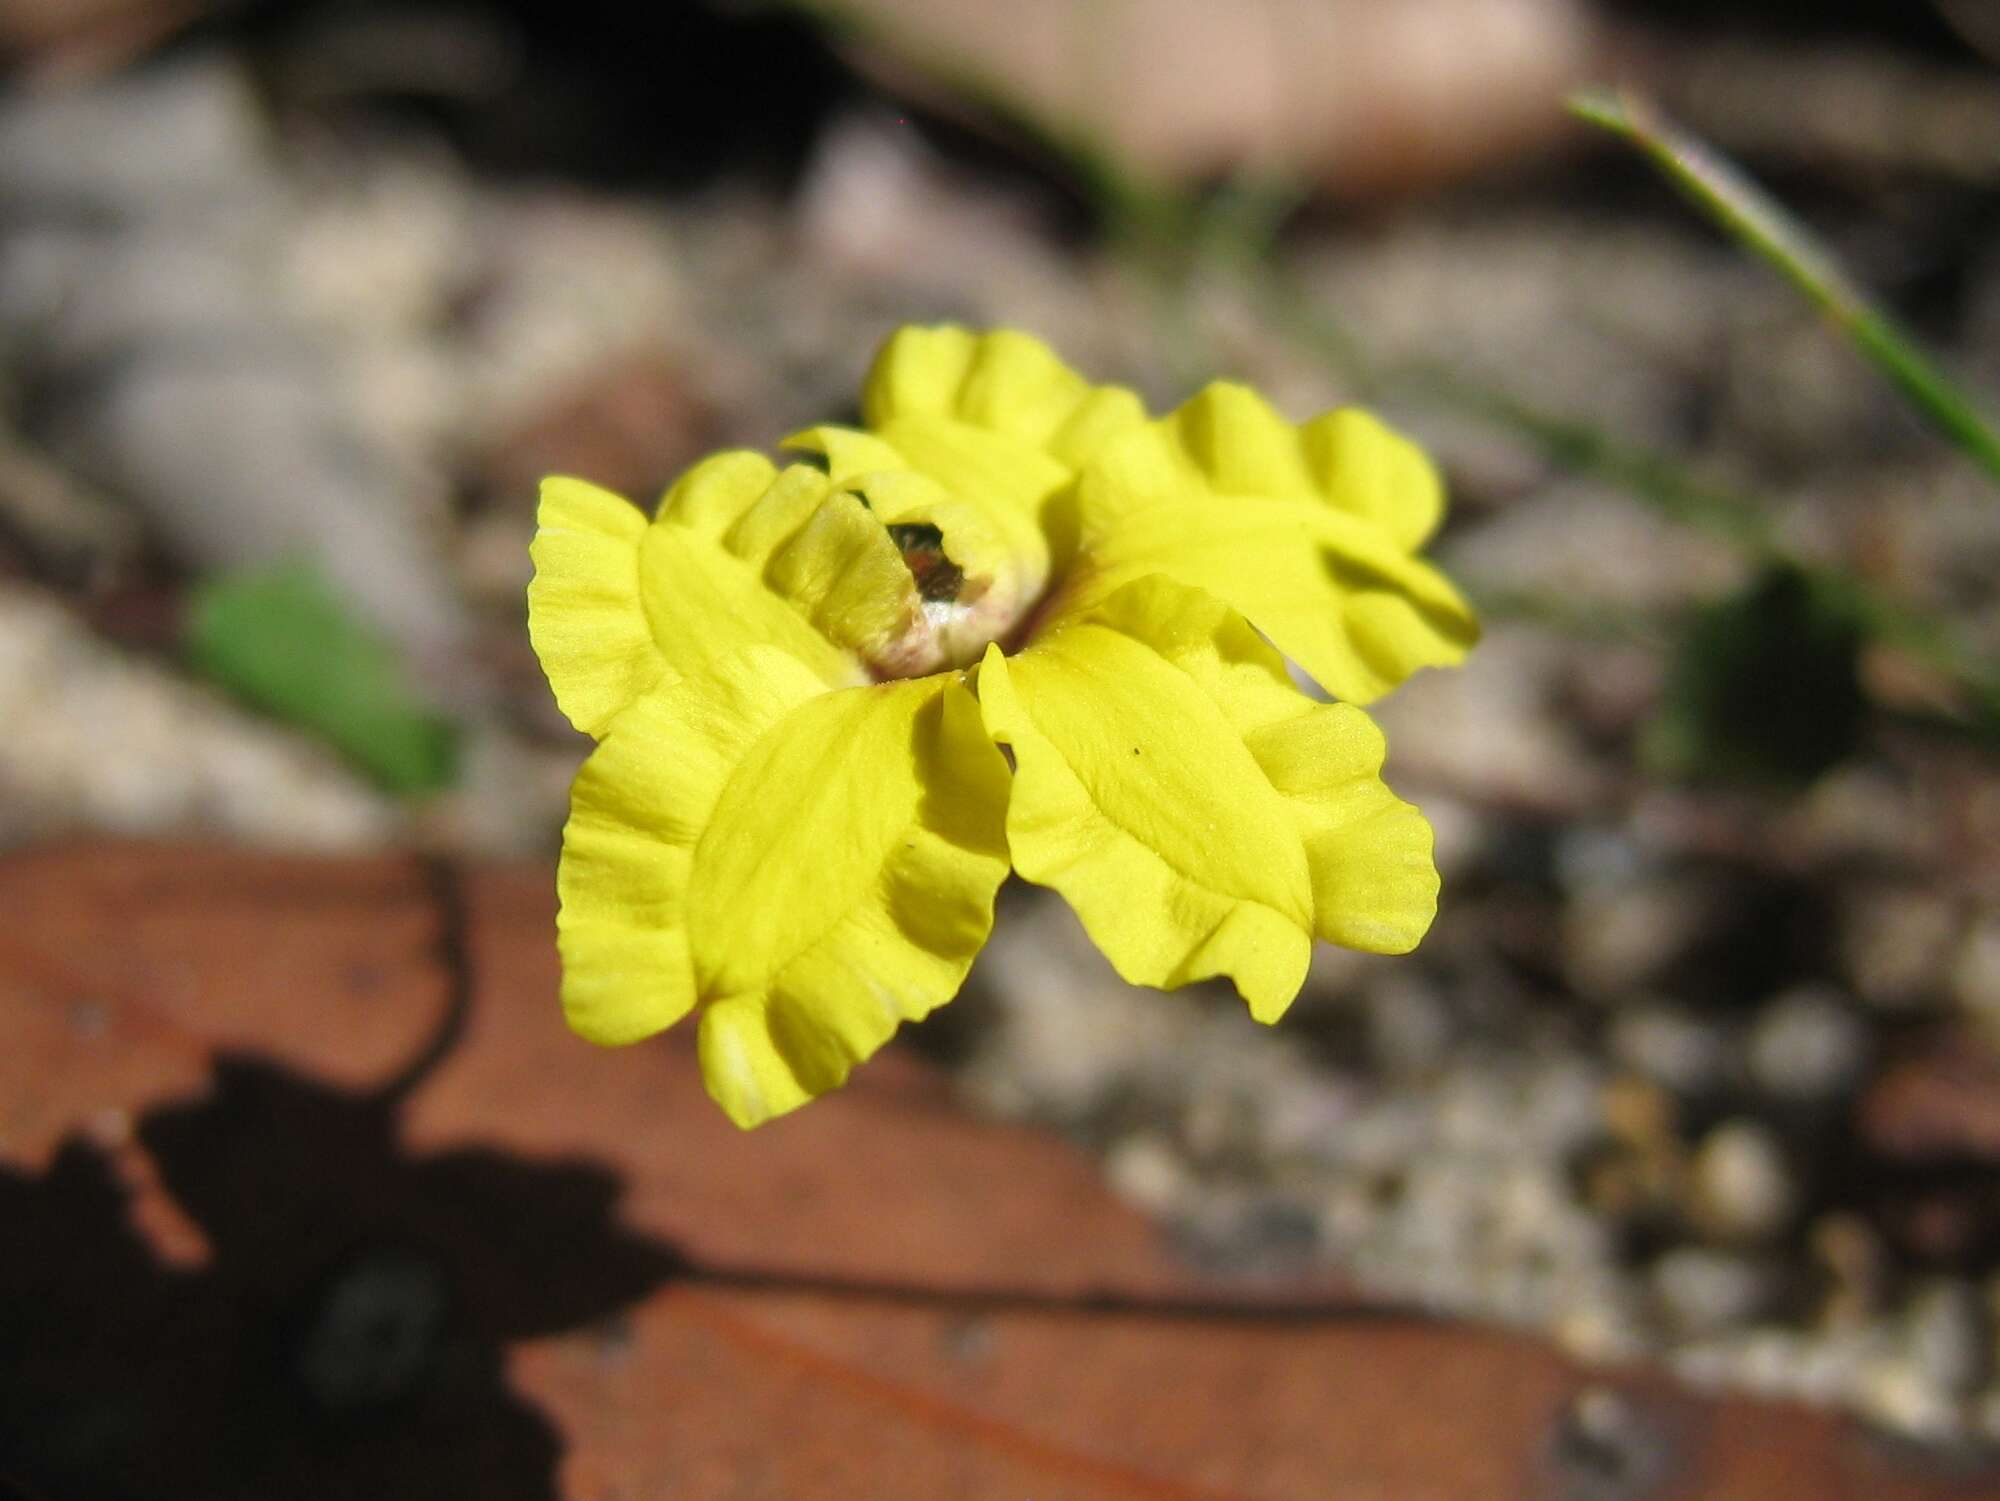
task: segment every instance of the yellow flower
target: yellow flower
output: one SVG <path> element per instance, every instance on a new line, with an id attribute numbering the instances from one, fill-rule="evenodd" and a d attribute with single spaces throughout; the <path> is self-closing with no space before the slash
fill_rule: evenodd
<path id="1" fill-rule="evenodd" d="M 1428 824 L 1381 783 L 1382 736 L 1359 707 L 1313 701 L 1290 681 L 1281 650 L 1336 697 L 1366 703 L 1421 666 L 1459 661 L 1477 629 L 1451 584 L 1414 555 L 1438 521 L 1442 491 L 1422 452 L 1362 411 L 1338 411 L 1294 427 L 1246 388 L 1218 383 L 1156 422 L 1129 391 L 1091 386 L 1025 334 L 905 328 L 881 352 L 865 386 L 863 430 L 817 427 L 789 441 L 819 458 L 783 469 L 747 451 L 706 459 L 670 488 L 651 522 L 623 499 L 574 478 L 544 482 L 529 598 L 531 636 L 564 713 L 599 743 L 576 780 L 559 877 L 563 1002 L 572 1028 L 597 1043 L 631 1043 L 698 1011 L 700 1056 L 709 1091 L 739 1125 L 756 1125 L 838 1085 L 898 1027 L 953 997 L 990 932 L 994 894 L 1010 869 L 1063 894 L 1122 977 L 1156 987 L 1227 975 L 1260 1021 L 1275 1021 L 1301 987 L 1314 938 L 1385 954 L 1413 948 L 1433 917 L 1437 887 Z"/>

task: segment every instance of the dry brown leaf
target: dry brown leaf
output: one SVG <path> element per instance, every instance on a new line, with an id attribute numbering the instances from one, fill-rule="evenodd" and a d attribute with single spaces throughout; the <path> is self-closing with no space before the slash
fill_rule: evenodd
<path id="1" fill-rule="evenodd" d="M 876 1501 L 886 1498 L 1436 1501 L 1492 1496 L 1910 1501 L 1948 1494 L 1830 1420 L 1750 1402 L 1708 1403 L 1631 1372 L 1589 1379 L 1534 1341 L 1361 1307 L 1326 1287 L 1216 1288 L 1181 1271 L 1077 1151 L 1031 1131 L 967 1118 L 924 1064 L 893 1051 L 848 1089 L 758 1133 L 736 1132 L 706 1100 L 685 1039 L 608 1053 L 567 1036 L 557 1011 L 547 871 L 458 874 L 408 861 L 307 862 L 205 849 L 94 845 L 22 855 L 1 864 L 0 1305 L 50 1327 L 0 1355 L 0 1479 L 57 1495 L 65 1415 L 101 1402 L 123 1426 L 91 1430 L 90 1463 L 107 1463 L 105 1433 L 146 1441 L 149 1494 L 352 1495 Z M 269 1367 L 277 1352 L 334 1318 L 330 1290 L 373 1290 L 375 1315 L 424 1359 Z M 330 1390 L 351 1401 L 337 1423 L 299 1414 Z M 434 1277 L 440 1328 L 422 1322 Z"/>
<path id="2" fill-rule="evenodd" d="M 1591 44 L 1585 13 L 1571 0 L 1128 0 L 844 0 L 825 8 L 857 25 L 868 57 L 976 104 L 998 106 L 1064 141 L 1097 149 L 1131 170 L 1172 180 L 1246 172 L 1295 175 L 1340 193 L 1379 192 L 1427 184 L 1518 153 L 1561 128 L 1561 98 L 1582 76 Z"/>

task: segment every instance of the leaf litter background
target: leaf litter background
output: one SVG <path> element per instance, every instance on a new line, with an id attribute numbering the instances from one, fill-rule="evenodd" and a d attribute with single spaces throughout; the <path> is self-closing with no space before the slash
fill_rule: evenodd
<path id="1" fill-rule="evenodd" d="M 1978 391 L 2000 389 L 1999 90 L 1977 7 L 1825 6 L 1809 31 L 1772 9 L 1440 0 L 1398 11 L 1352 4 L 1024 6 L 1010 39 L 984 34 L 979 8 L 851 6 L 829 34 L 795 11 L 671 6 L 644 24 L 578 7 L 19 6 L 0 22 L 17 86 L 1 104 L 0 823 L 10 920 L 0 954 L 0 1484 L 28 1496 L 230 1494 L 1288 1496 L 1987 1495 L 2000 1428 L 2000 787 L 1978 685 L 1853 612 L 1857 581 L 1994 662 L 2000 517 L 1989 489 L 1774 279 L 1700 225 L 1632 159 L 1594 154 L 1554 101 L 1583 78 L 1634 80 L 1771 181 Z M 1418 957 L 1386 962 L 1328 953 L 1282 1029 L 1255 1028 L 1225 996 L 1128 991 L 1052 905 L 1018 889 L 968 993 L 836 1099 L 747 1138 L 714 1115 L 677 1043 L 606 1055 L 571 1043 L 554 1014 L 548 865 L 579 745 L 554 716 L 520 630 L 534 479 L 561 468 L 647 495 L 698 453 L 841 413 L 885 328 L 938 317 L 1021 324 L 1165 404 L 1219 370 L 1255 379 L 1295 414 L 1361 396 L 1423 436 L 1448 468 L 1457 510 L 1440 550 L 1487 607 L 1490 635 L 1465 671 L 1421 678 L 1384 705 L 1394 782 L 1438 823 L 1447 905 Z"/>

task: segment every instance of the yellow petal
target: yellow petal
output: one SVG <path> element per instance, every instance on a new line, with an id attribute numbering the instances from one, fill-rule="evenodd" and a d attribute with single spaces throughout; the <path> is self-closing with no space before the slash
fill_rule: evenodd
<path id="1" fill-rule="evenodd" d="M 1108 444 L 1124 433 L 1144 425 L 1146 418 L 1144 407 L 1136 393 L 1121 387 L 1100 386 L 1091 388 L 1047 441 L 1048 452 L 1073 469 L 1080 469 Z"/>
<path id="2" fill-rule="evenodd" d="M 1385 749 L 1382 733 L 1365 712 L 1349 704 L 1313 704 L 1294 718 L 1247 732 L 1245 741 L 1272 784 L 1296 809 L 1312 875 L 1316 936 L 1344 947 L 1373 953 L 1400 954 L 1415 948 L 1435 917 L 1439 887 L 1431 827 L 1416 808 L 1396 797 L 1379 777 Z"/>
<path id="3" fill-rule="evenodd" d="M 829 478 L 837 485 L 858 477 L 883 472 L 909 470 L 909 461 L 892 444 L 872 433 L 833 425 L 820 425 L 792 434 L 783 440 L 782 447 L 819 454 L 824 460 Z"/>
<path id="4" fill-rule="evenodd" d="M 1445 501 L 1442 480 L 1423 449 L 1360 408 L 1345 408 L 1326 413 L 1301 426 L 1299 433 L 1307 464 L 1322 495 L 1336 508 L 1378 524 L 1403 548 L 1414 553 L 1427 541 L 1443 517 Z"/>
<path id="5" fill-rule="evenodd" d="M 1398 684 L 1419 667 L 1457 663 L 1478 637 L 1470 608 L 1441 573 L 1408 555 L 1381 527 L 1319 500 L 1217 493 L 1180 444 L 1158 427 L 1124 437 L 1085 471 L 1076 490 L 1081 532 L 1077 556 L 1050 619 L 1087 611 L 1135 579 L 1157 574 L 1208 591 L 1240 612 L 1338 698 L 1366 704 Z M 1240 476 L 1249 465 L 1244 459 L 1230 472 Z"/>
<path id="6" fill-rule="evenodd" d="M 665 493 L 656 512 L 659 520 L 680 525 L 719 541 L 748 510 L 765 496 L 780 476 L 775 464 L 761 454 L 743 450 L 732 450 L 708 457 L 691 467 Z"/>
<path id="7" fill-rule="evenodd" d="M 886 677 L 914 676 L 975 661 L 986 642 L 1004 636 L 1043 592 L 1050 570 L 1047 542 L 1030 515 L 982 496 L 955 492 L 907 464 L 893 447 L 872 434 L 815 427 L 786 440 L 791 446 L 819 451 L 827 457 L 826 471 L 797 464 L 778 474 L 747 504 L 739 492 L 702 505 L 699 513 L 731 556 L 758 570 L 765 585 L 831 643 L 862 656 Z M 916 524 L 937 528 L 947 557 L 961 572 L 958 586 L 946 597 L 924 596 L 889 528 Z M 662 520 L 691 509 L 676 491 Z M 746 469 L 736 476 L 747 486 L 757 477 Z"/>
<path id="8" fill-rule="evenodd" d="M 1274 1019 L 1289 1004 L 1306 975 L 1313 923 L 1311 871 L 1290 809 L 1268 780 L 1226 714 L 1200 684 L 1147 643 L 1107 623 L 1075 622 L 1010 660 L 991 649 L 980 669 L 979 694 L 988 730 L 1012 749 L 1016 768 L 1006 825 L 1015 867 L 1025 878 L 1061 891 L 1120 975 L 1135 983 L 1168 987 L 1228 974 L 1259 1019 Z"/>
<path id="9" fill-rule="evenodd" d="M 863 420 L 871 429 L 897 417 L 955 415 L 960 391 L 982 336 L 958 326 L 912 327 L 897 329 L 879 351 L 863 384 Z"/>
<path id="10" fill-rule="evenodd" d="M 558 934 L 563 963 L 562 999 L 571 1027 L 590 1041 L 627 1043 L 659 1031 L 685 1015 L 698 998 L 687 933 L 688 884 L 694 849 L 734 768 L 761 734 L 792 708 L 826 691 L 816 675 L 782 651 L 754 647 L 726 664 L 657 688 L 634 701 L 616 720 L 576 778 L 558 875 Z"/>
<path id="11" fill-rule="evenodd" d="M 1216 381 L 1160 422 L 1160 431 L 1213 490 L 1224 495 L 1317 501 L 1379 526 L 1402 551 L 1413 552 L 1433 533 L 1442 515 L 1445 495 L 1438 474 L 1422 450 L 1368 412 L 1354 408 L 1336 409 L 1295 428 L 1250 387 Z"/>
<path id="12" fill-rule="evenodd" d="M 951 490 L 930 475 L 914 469 L 897 448 L 877 435 L 825 425 L 800 432 L 785 440 L 788 447 L 820 453 L 826 459 L 830 481 L 861 495 L 882 526 L 921 523 L 936 526 L 943 535 L 946 555 L 969 575 L 995 581 L 1000 575 L 1026 598 L 1038 593 L 1048 577 L 1049 555 L 1047 542 L 1033 518 L 1016 507 L 992 503 L 989 492 L 965 494 Z"/>
<path id="13" fill-rule="evenodd" d="M 754 644 L 779 648 L 808 667 L 825 687 L 844 685 L 865 679 L 865 670 L 848 649 L 854 644 L 825 629 L 803 597 L 788 597 L 752 565 L 691 528 L 662 520 L 649 528 L 639 545 L 641 597 L 657 656 L 665 665 L 664 679 L 672 679 L 705 670 Z"/>
<path id="14" fill-rule="evenodd" d="M 703 994 L 738 1002 L 732 1017 L 761 1016 L 763 1029 L 725 1022 L 739 1066 L 707 1073 L 710 1091 L 739 1124 L 751 1125 L 843 1082 L 850 1067 L 884 1043 L 902 1020 L 919 1018 L 954 995 L 990 930 L 993 898 L 1008 869 L 1004 825 L 1008 773 L 956 673 L 832 693 L 802 705 L 765 733 L 733 773 L 697 848 L 690 880 L 694 967 Z M 772 1088 L 779 1064 L 800 1093 Z"/>
<path id="15" fill-rule="evenodd" d="M 1007 636 L 1044 592 L 1052 569 L 1048 539 L 1034 517 L 1014 505 L 993 502 L 990 490 L 971 495 L 952 491 L 925 473 L 913 469 L 894 447 L 875 435 L 822 426 L 792 436 L 786 445 L 824 454 L 830 481 L 859 495 L 881 527 L 924 525 L 938 529 L 946 558 L 959 572 L 959 582 L 948 598 L 931 600 L 921 630 L 912 633 L 904 649 L 882 664 L 896 672 L 927 671 L 976 662 L 988 642 Z"/>
<path id="16" fill-rule="evenodd" d="M 1280 658 L 1241 616 L 1211 597 L 1155 577 L 1130 585 L 1108 601 L 1098 617 L 1103 623 L 1147 643 L 1201 686 L 1222 710 L 1276 791 L 1287 800 L 1311 870 L 1315 936 L 1341 946 L 1377 953 L 1403 953 L 1416 946 L 1434 918 L 1439 882 L 1433 859 L 1433 831 L 1416 808 L 1396 797 L 1380 778 L 1385 748 L 1381 732 L 1366 713 L 1348 704 L 1316 704 L 1295 689 Z"/>
<path id="17" fill-rule="evenodd" d="M 645 517 L 625 499 L 581 480 L 558 477 L 543 481 L 531 556 L 536 570 L 528 591 L 530 637 L 562 712 L 580 731 L 599 736 L 620 710 L 658 681 L 665 666 L 656 650 L 640 597 L 638 546 L 647 525 Z"/>
<path id="18" fill-rule="evenodd" d="M 906 638 L 925 633 L 917 585 L 882 520 L 850 489 L 834 484 L 827 474 L 803 464 L 777 472 L 766 466 L 767 485 L 755 495 L 746 495 L 756 475 L 749 467 L 715 476 L 718 482 L 704 491 L 682 486 L 671 492 L 661 517 L 668 530 L 692 537 L 697 526 L 718 539 L 722 551 L 761 582 L 767 596 L 756 612 L 762 614 L 774 599 L 797 614 L 826 642 L 883 666 L 901 666 Z M 687 527 L 671 525 L 681 516 L 690 518 Z"/>
<path id="19" fill-rule="evenodd" d="M 701 1005 L 701 1051 L 709 1090 L 740 1125 L 754 1125 L 838 1084 L 906 1019 L 920 1017 L 955 993 L 990 928 L 992 899 L 1007 870 L 1004 829 L 1007 771 L 956 674 L 830 692 L 785 653 L 756 647 L 723 666 L 648 694 L 624 713 L 579 776 L 560 877 L 565 1006 L 574 1028 L 594 1041 L 625 1042 L 658 1030 Z"/>
<path id="20" fill-rule="evenodd" d="M 1251 388 L 1231 382 L 1214 382 L 1160 421 L 1162 430 L 1179 445 L 1216 491 L 1229 495 L 1305 499 L 1313 494 L 1313 486 L 1296 429 Z"/>
<path id="21" fill-rule="evenodd" d="M 911 467 L 937 481 L 947 490 L 1014 517 L 1023 532 L 1047 532 L 1046 509 L 1074 477 L 1072 467 L 1021 437 L 984 429 L 947 417 L 912 416 L 883 423 L 876 433 L 904 456 Z"/>
<path id="22" fill-rule="evenodd" d="M 727 551 L 761 571 L 773 554 L 795 535 L 833 491 L 826 475 L 808 466 L 795 464 L 778 473 L 762 491 L 729 516 L 728 504 L 715 504 L 707 512 L 718 521 L 730 517 L 718 537 Z"/>
<path id="23" fill-rule="evenodd" d="M 1060 518 L 1048 514 L 1049 506 L 1085 462 L 1110 441 L 1146 422 L 1142 404 L 1129 390 L 1091 385 L 1033 337 L 1009 329 L 980 334 L 954 327 L 900 329 L 885 345 L 868 376 L 862 401 L 866 426 L 912 466 L 961 496 L 1011 511 L 1046 536 L 1060 533 Z"/>
<path id="24" fill-rule="evenodd" d="M 816 506 L 796 531 L 771 551 L 763 572 L 767 583 L 830 640 L 879 662 L 918 623 L 922 607 L 914 579 L 883 525 L 854 494 L 836 491 Z"/>
<path id="25" fill-rule="evenodd" d="M 1136 983 L 1171 986 L 1217 974 L 1229 974 L 1259 1020 L 1276 1020 L 1302 984 L 1312 936 L 1379 953 L 1414 947 L 1434 915 L 1437 889 L 1429 826 L 1380 781 L 1382 738 L 1362 710 L 1315 703 L 1292 686 L 1281 659 L 1240 616 L 1208 595 L 1155 577 L 1125 587 L 1088 620 L 1074 622 L 1011 660 L 992 651 L 980 669 L 979 693 L 989 730 L 1012 747 L 1017 765 L 1007 825 L 1016 870 L 1063 893 L 1122 976 Z"/>
<path id="26" fill-rule="evenodd" d="M 532 553 L 536 571 L 529 589 L 529 633 L 563 711 L 580 730 L 601 738 L 620 711 L 651 688 L 700 670 L 751 645 L 777 646 L 805 663 L 829 687 L 864 680 L 866 673 L 854 656 L 815 624 L 814 611 L 826 607 L 825 590 L 788 600 L 764 577 L 767 557 L 734 555 L 721 544 L 727 529 L 779 487 L 769 462 L 749 454 L 726 454 L 699 465 L 671 490 L 652 524 L 624 499 L 586 482 L 558 477 L 545 481 Z M 825 494 L 824 478 L 800 472 L 819 486 L 779 544 L 790 542 Z M 898 588 L 908 581 L 886 537 L 879 544 L 897 570 L 891 576 Z M 793 555 L 792 572 L 804 572 L 800 555 Z"/>
<path id="27" fill-rule="evenodd" d="M 758 996 L 738 996 L 714 1002 L 703 1009 L 698 1030 L 698 1054 L 703 1077 L 711 1095 L 740 1127 L 748 1128 L 796 1109 L 813 1098 L 773 1042 L 765 999 Z"/>
<path id="28" fill-rule="evenodd" d="M 866 426 L 878 431 L 903 418 L 943 417 L 1044 448 L 1056 447 L 1067 427 L 1081 416 L 1101 422 L 1102 409 L 1079 413 L 1095 389 L 1039 340 L 1019 331 L 1005 329 L 976 334 L 960 327 L 905 328 L 892 335 L 878 355 L 864 385 L 863 410 Z"/>

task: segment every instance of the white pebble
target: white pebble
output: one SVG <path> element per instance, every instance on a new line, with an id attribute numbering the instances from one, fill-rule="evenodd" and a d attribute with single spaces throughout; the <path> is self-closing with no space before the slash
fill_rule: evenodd
<path id="1" fill-rule="evenodd" d="M 1693 1159 L 1690 1207 L 1699 1226 L 1722 1239 L 1746 1241 L 1764 1240 L 1782 1230 L 1795 1212 L 1797 1193 L 1785 1156 L 1769 1130 L 1753 1121 L 1738 1119 L 1719 1124 L 1704 1137 Z"/>

